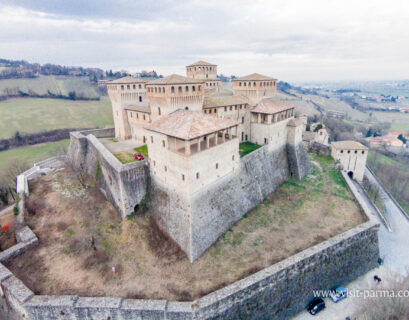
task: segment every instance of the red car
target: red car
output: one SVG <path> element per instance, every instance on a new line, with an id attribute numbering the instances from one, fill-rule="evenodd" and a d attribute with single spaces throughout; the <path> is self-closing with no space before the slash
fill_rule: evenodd
<path id="1" fill-rule="evenodd" d="M 135 159 L 141 161 L 139 160 L 144 160 L 144 156 L 143 155 L 139 153 L 135 153 L 134 156 Z"/>

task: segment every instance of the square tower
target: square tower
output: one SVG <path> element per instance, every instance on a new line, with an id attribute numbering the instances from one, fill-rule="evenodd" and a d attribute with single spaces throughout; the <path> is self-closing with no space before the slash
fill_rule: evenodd
<path id="1" fill-rule="evenodd" d="M 203 61 L 198 61 L 194 63 L 186 66 L 186 71 L 187 77 L 194 79 L 201 80 L 205 81 L 205 93 L 208 94 L 221 92 L 220 91 L 221 84 L 220 81 L 217 77 L 217 65 L 213 64 Z"/>
<path id="2" fill-rule="evenodd" d="M 275 96 L 276 92 L 277 83 L 277 79 L 265 76 L 257 73 L 254 73 L 249 75 L 237 78 L 232 80 L 232 87 L 234 95 L 242 95 L 248 97 L 255 104 L 259 102 L 263 99 Z"/>

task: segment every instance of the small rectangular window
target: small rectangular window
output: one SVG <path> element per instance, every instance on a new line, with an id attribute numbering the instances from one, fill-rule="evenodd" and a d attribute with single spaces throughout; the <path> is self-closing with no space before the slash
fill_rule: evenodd
<path id="1" fill-rule="evenodd" d="M 167 166 L 164 166 L 164 171 L 167 172 Z"/>
<path id="2" fill-rule="evenodd" d="M 196 179 L 199 179 L 199 172 L 197 172 L 196 175 Z"/>
<path id="3" fill-rule="evenodd" d="M 182 176 L 182 181 L 185 181 L 185 175 L 184 174 L 180 175 Z"/>
<path id="4" fill-rule="evenodd" d="M 165 142 L 166 141 L 162 140 L 162 146 L 165 147 Z"/>
<path id="5" fill-rule="evenodd" d="M 153 136 L 151 136 L 151 143 L 153 143 Z"/>
<path id="6" fill-rule="evenodd" d="M 219 164 L 217 162 L 216 164 L 216 169 L 220 168 L 219 167 Z"/>

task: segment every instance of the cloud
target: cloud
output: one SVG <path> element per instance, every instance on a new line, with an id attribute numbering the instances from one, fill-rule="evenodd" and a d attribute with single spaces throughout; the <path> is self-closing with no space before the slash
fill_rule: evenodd
<path id="1" fill-rule="evenodd" d="M 70 65 L 97 66 L 106 69 L 127 69 L 133 71 L 153 68 L 163 74 L 175 72 L 184 74 L 184 66 L 198 59 L 209 60 L 219 65 L 219 73 L 241 75 L 254 72 L 259 72 L 285 80 L 290 80 L 394 79 L 409 78 L 409 5 L 403 1 L 391 0 L 387 5 L 381 1 L 323 0 L 301 1 L 291 0 L 259 1 L 230 0 L 184 1 L 120 1 L 90 0 L 86 1 L 34 0 L 12 1 L 0 0 L 0 56 L 44 63 L 49 62 Z"/>

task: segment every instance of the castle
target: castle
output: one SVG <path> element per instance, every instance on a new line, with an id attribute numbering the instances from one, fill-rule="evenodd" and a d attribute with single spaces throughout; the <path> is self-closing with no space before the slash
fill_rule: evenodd
<path id="1" fill-rule="evenodd" d="M 310 164 L 302 143 L 303 123 L 295 118 L 294 105 L 275 98 L 277 79 L 255 73 L 232 80 L 232 92 L 224 92 L 217 76 L 217 65 L 202 61 L 186 66 L 186 77 L 174 74 L 166 77 L 148 81 L 139 78 L 127 77 L 109 82 L 107 86 L 112 105 L 116 139 L 134 141 L 135 146 L 146 144 L 149 152 L 148 166 L 152 201 L 152 214 L 159 227 L 176 242 L 193 262 L 233 224 L 289 178 L 301 179 L 309 170 Z M 264 146 L 251 154 L 240 159 L 239 147 L 244 141 Z M 251 174 L 256 167 L 259 172 Z M 233 201 L 241 203 L 238 207 Z M 255 157 L 251 162 L 249 156 Z M 224 197 L 225 201 L 217 201 Z"/>

